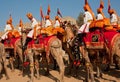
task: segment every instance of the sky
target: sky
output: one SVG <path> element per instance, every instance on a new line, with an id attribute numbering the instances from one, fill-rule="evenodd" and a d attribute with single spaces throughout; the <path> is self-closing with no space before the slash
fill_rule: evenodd
<path id="1" fill-rule="evenodd" d="M 1 31 L 5 29 L 4 28 L 6 24 L 6 21 L 9 19 L 10 13 L 13 19 L 13 24 L 15 27 L 18 23 L 19 25 L 19 21 L 21 18 L 24 23 L 29 22 L 31 22 L 27 19 L 26 15 L 28 12 L 32 13 L 34 17 L 38 20 L 42 19 L 41 18 L 40 13 L 40 7 L 42 7 L 43 13 L 45 16 L 47 13 L 47 9 L 49 4 L 50 6 L 50 10 L 51 8 L 50 16 L 52 20 L 56 15 L 57 11 L 57 9 L 58 7 L 63 17 L 68 16 L 72 17 L 76 19 L 77 19 L 77 18 L 81 12 L 84 12 L 83 8 L 84 4 L 84 0 L 0 0 L 0 29 Z M 111 4 L 111 8 L 115 9 L 118 15 L 120 16 L 120 0 L 110 0 Z M 92 9 L 96 16 L 96 11 L 99 6 L 100 2 L 100 0 L 88 0 L 89 3 Z M 107 12 L 108 0 L 103 0 L 104 2 L 104 7 L 105 7 L 103 11 L 106 17 L 109 17 L 109 14 Z"/>

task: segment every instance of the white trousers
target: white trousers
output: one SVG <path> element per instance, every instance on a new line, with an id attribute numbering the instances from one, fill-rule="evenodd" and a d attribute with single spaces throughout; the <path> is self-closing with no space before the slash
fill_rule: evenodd
<path id="1" fill-rule="evenodd" d="M 1 39 L 4 40 L 8 38 L 7 34 L 9 33 L 7 32 L 1 36 Z"/>
<path id="2" fill-rule="evenodd" d="M 78 34 L 81 33 L 85 33 L 89 32 L 89 28 L 90 22 L 83 24 L 80 28 L 79 27 Z"/>

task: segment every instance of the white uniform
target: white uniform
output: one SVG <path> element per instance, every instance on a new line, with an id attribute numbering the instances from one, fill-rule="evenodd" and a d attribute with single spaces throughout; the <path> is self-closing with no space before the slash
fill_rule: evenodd
<path id="1" fill-rule="evenodd" d="M 57 20 L 56 19 L 54 26 L 55 27 L 60 27 L 60 22 Z"/>
<path id="2" fill-rule="evenodd" d="M 36 24 L 37 25 L 38 24 L 37 20 L 34 18 L 32 19 L 32 23 L 31 27 L 34 28 Z"/>
<path id="3" fill-rule="evenodd" d="M 110 17 L 110 20 L 111 24 L 114 24 L 118 22 L 117 15 L 113 13 Z"/>
<path id="4" fill-rule="evenodd" d="M 32 30 L 28 33 L 27 37 L 32 38 L 33 37 L 34 29 L 32 29 L 36 26 L 34 25 L 38 25 L 38 23 L 34 17 L 32 20 L 32 25 L 31 23 Z M 40 27 L 41 26 L 37 26 L 36 30 L 38 30 Z"/>
<path id="5" fill-rule="evenodd" d="M 84 14 L 84 24 L 79 28 L 78 33 L 84 33 L 85 31 L 85 33 L 89 32 L 89 29 L 90 21 L 94 20 L 93 19 L 92 14 L 88 11 L 87 10 Z"/>
<path id="6" fill-rule="evenodd" d="M 12 28 L 10 24 L 7 24 L 5 27 L 4 32 L 5 30 L 5 34 L 0 37 L 4 40 L 8 38 L 8 36 L 7 35 L 9 30 L 12 30 Z"/>
<path id="7" fill-rule="evenodd" d="M 48 18 L 45 22 L 45 27 L 51 26 L 52 24 L 50 20 Z"/>
<path id="8" fill-rule="evenodd" d="M 93 20 L 92 14 L 88 11 L 87 10 L 84 14 L 84 23 L 86 23 L 92 20 Z"/>
<path id="9" fill-rule="evenodd" d="M 21 27 L 18 27 L 18 30 L 21 36 L 21 29 L 22 31 Z"/>
<path id="10" fill-rule="evenodd" d="M 104 18 L 102 14 L 98 13 L 100 14 L 97 14 L 97 20 L 100 20 Z"/>
<path id="11" fill-rule="evenodd" d="M 22 27 L 18 27 L 18 30 L 21 36 L 21 33 Z"/>

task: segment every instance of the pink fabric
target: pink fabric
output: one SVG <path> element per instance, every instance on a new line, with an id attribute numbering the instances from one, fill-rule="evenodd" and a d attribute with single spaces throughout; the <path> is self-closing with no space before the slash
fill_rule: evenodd
<path id="1" fill-rule="evenodd" d="M 4 46 L 7 47 L 14 48 L 15 44 L 18 39 L 20 39 L 20 37 L 16 37 L 18 38 L 11 38 L 9 39 L 11 40 L 7 39 L 4 41 Z M 9 40 L 10 42 L 11 43 L 6 42 Z"/>
<path id="2" fill-rule="evenodd" d="M 88 42 L 92 42 L 92 37 L 93 35 L 97 35 L 101 38 L 99 38 L 99 42 L 103 41 L 102 42 L 104 41 L 104 38 L 102 37 L 103 35 L 99 32 L 101 31 L 97 30 L 92 32 L 87 33 L 85 37 L 84 38 L 85 43 Z"/>
<path id="3" fill-rule="evenodd" d="M 98 42 L 100 43 L 101 42 L 106 43 L 109 48 L 110 49 L 111 49 L 114 42 L 116 38 L 117 36 L 118 38 L 119 33 L 118 33 L 115 31 L 110 30 L 112 31 L 106 31 L 101 33 L 100 31 L 96 30 L 97 31 L 87 33 L 86 36 L 85 38 L 84 36 L 84 40 L 86 44 L 86 45 L 90 45 L 88 44 L 92 42 L 92 37 L 94 34 L 98 34 L 99 35 L 99 39 Z M 96 46 L 97 46 L 97 45 L 96 44 Z"/>
<path id="4" fill-rule="evenodd" d="M 112 42 L 115 38 L 118 33 L 115 31 L 107 31 L 105 32 L 104 33 L 105 39 L 107 43 L 107 45 L 110 49 L 113 43 Z"/>
<path id="5" fill-rule="evenodd" d="M 33 40 L 29 42 L 27 48 L 44 48 L 48 49 L 50 40 L 53 38 L 57 37 L 56 36 L 52 36 L 42 37 L 42 35 L 39 35 L 38 37 L 39 39 L 39 43 L 37 44 L 35 44 L 35 40 Z"/>

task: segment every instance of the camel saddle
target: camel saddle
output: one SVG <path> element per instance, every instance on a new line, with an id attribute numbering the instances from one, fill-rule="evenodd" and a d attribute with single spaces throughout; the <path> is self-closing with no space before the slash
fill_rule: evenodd
<path id="1" fill-rule="evenodd" d="M 117 39 L 117 37 L 120 37 L 120 34 L 117 32 L 113 30 L 109 30 L 103 31 L 105 30 L 98 30 L 100 29 L 92 31 L 91 31 L 85 35 L 87 36 L 84 37 L 84 39 L 86 46 L 87 49 L 104 49 L 105 45 L 107 45 L 107 46 L 111 51 L 112 49 L 112 47 L 114 43 Z"/>
<path id="2" fill-rule="evenodd" d="M 16 41 L 21 38 L 19 37 L 12 37 L 7 39 L 6 39 L 3 41 L 5 48 L 14 48 L 15 44 L 16 46 Z"/>
<path id="3" fill-rule="evenodd" d="M 52 35 L 53 36 L 46 36 L 41 34 L 37 36 L 37 39 L 33 39 L 28 43 L 27 48 L 28 49 L 30 49 L 43 50 L 43 49 L 48 50 L 49 49 L 49 45 L 51 41 L 55 40 L 56 36 Z"/>

